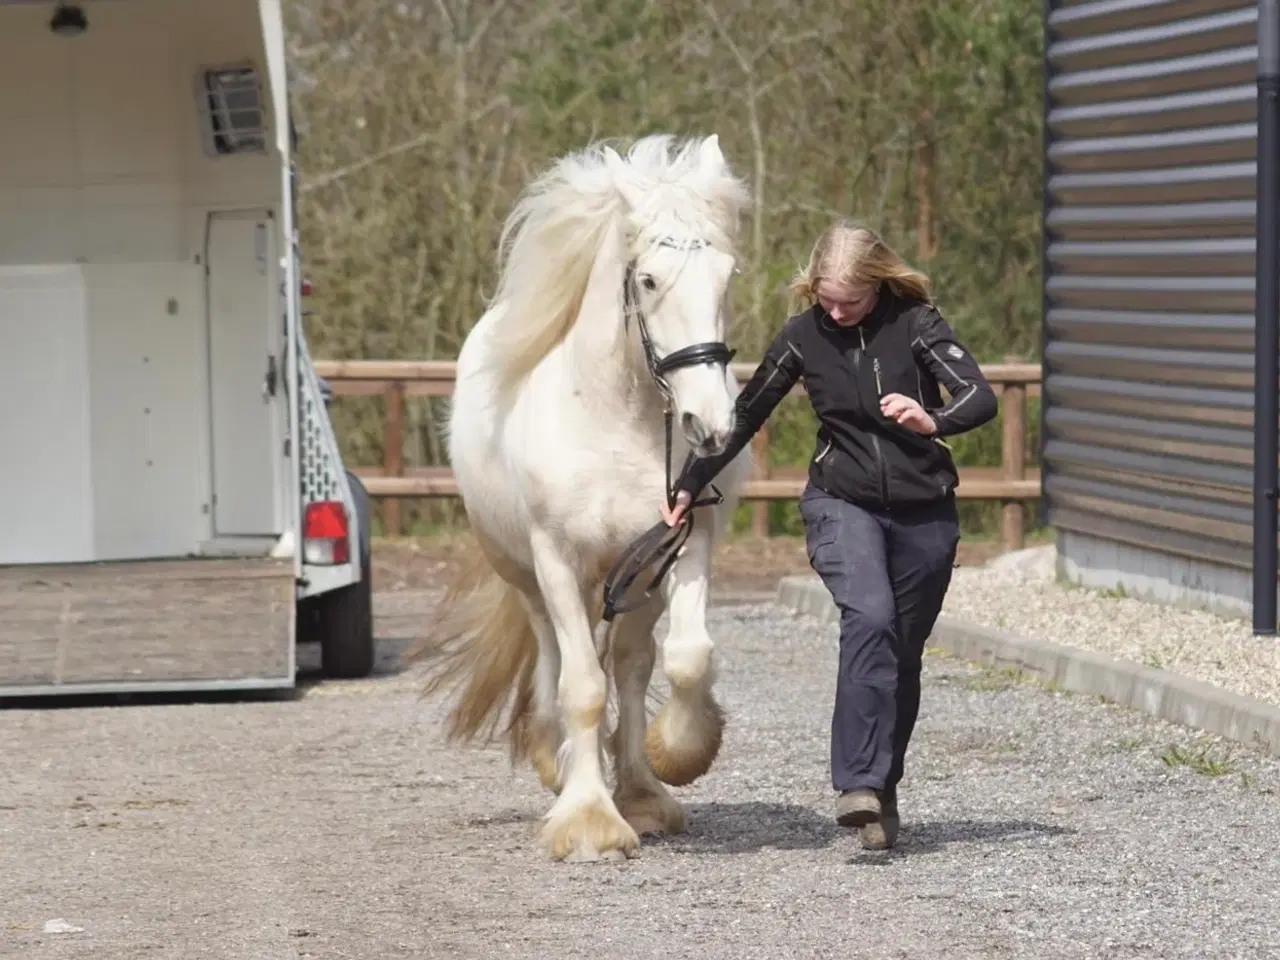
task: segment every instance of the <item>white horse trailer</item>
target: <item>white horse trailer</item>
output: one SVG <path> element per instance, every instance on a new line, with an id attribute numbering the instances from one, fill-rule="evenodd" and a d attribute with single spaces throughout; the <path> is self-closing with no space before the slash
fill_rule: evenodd
<path id="1" fill-rule="evenodd" d="M 373 659 L 367 494 L 342 462 L 301 328 L 294 176 L 280 0 L 0 0 L 0 695 L 287 687 L 295 683 L 296 643 L 316 639 L 328 675 L 367 675 Z"/>

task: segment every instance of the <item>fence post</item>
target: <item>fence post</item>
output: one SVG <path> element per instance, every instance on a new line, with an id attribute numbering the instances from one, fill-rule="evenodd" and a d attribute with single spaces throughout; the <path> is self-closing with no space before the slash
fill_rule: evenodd
<path id="1" fill-rule="evenodd" d="M 1002 392 L 1000 410 L 1002 430 L 1002 479 L 1009 483 L 1024 480 L 1026 475 L 1027 409 L 1027 389 L 1024 383 L 1005 383 Z M 1004 550 L 1021 550 L 1025 544 L 1025 533 L 1021 499 L 1013 498 L 1003 501 L 1001 517 L 1001 544 Z M 1005 362 L 1016 363 L 1017 359 L 1010 359 Z"/>
<path id="2" fill-rule="evenodd" d="M 753 472 L 755 479 L 768 479 L 771 472 L 769 457 L 770 440 L 767 424 L 764 424 L 752 439 L 752 452 Z M 752 533 L 755 537 L 764 538 L 769 537 L 769 502 L 765 500 L 756 500 L 752 505 Z"/>
<path id="3" fill-rule="evenodd" d="M 387 384 L 385 393 L 384 450 L 384 477 L 402 477 L 403 471 L 404 418 L 405 386 L 403 381 L 394 381 Z M 383 514 L 386 536 L 399 537 L 402 533 L 401 502 L 400 498 L 385 498 L 383 502 Z"/>

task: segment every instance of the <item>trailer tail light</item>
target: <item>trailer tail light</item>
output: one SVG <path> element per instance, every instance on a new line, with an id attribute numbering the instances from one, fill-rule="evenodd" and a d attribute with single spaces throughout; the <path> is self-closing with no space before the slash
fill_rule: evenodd
<path id="1" fill-rule="evenodd" d="M 348 519 L 344 505 L 338 501 L 322 501 L 309 504 L 305 510 L 303 552 L 305 562 L 314 565 L 338 565 L 350 562 Z"/>

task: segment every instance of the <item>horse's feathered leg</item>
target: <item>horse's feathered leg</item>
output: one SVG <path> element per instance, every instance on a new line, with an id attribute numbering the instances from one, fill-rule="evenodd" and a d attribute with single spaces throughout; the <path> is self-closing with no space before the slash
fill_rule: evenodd
<path id="1" fill-rule="evenodd" d="M 706 624 L 713 530 L 709 517 L 700 518 L 662 586 L 669 612 L 669 630 L 663 646 L 663 666 L 672 694 L 647 728 L 646 749 L 650 763 L 659 778 L 670 785 L 687 785 L 706 773 L 717 756 L 721 745 L 725 717 L 713 694 L 714 674 L 714 646 Z"/>
<path id="2" fill-rule="evenodd" d="M 563 772 L 559 767 L 558 760 L 563 740 L 563 729 L 558 709 L 557 698 L 561 659 L 554 626 L 540 597 L 523 597 L 531 628 L 537 640 L 538 653 L 533 680 L 532 699 L 525 732 L 526 740 L 525 750 L 544 787 L 558 794 L 563 786 Z"/>
<path id="3" fill-rule="evenodd" d="M 558 642 L 560 657 L 559 702 L 564 724 L 566 759 L 559 796 L 546 816 L 541 838 L 554 860 L 590 860 L 634 854 L 639 845 L 638 835 L 619 813 L 605 783 L 600 740 L 607 702 L 607 678 L 598 657 L 578 573 L 554 538 L 536 527 L 530 538 L 539 587 Z"/>
<path id="4" fill-rule="evenodd" d="M 682 832 L 685 827 L 685 816 L 681 806 L 656 776 L 646 756 L 645 739 L 647 719 L 646 698 L 656 658 L 654 627 L 662 612 L 661 598 L 655 595 L 642 607 L 620 616 L 616 622 L 613 649 L 613 667 L 618 696 L 618 720 L 614 740 L 616 776 L 615 802 L 621 814 L 639 834 L 670 834 Z"/>

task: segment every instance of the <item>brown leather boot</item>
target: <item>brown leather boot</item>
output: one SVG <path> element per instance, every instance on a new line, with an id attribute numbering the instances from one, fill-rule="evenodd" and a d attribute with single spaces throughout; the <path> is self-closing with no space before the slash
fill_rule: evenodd
<path id="1" fill-rule="evenodd" d="M 840 826 L 861 828 L 878 820 L 881 814 L 881 804 L 877 792 L 868 788 L 842 792 L 836 801 L 836 821 Z"/>
<path id="2" fill-rule="evenodd" d="M 897 804 L 896 791 L 882 797 L 880 804 L 881 812 L 878 820 L 861 826 L 859 830 L 859 838 L 864 849 L 873 850 L 888 850 L 896 844 L 900 826 L 900 821 Z"/>

